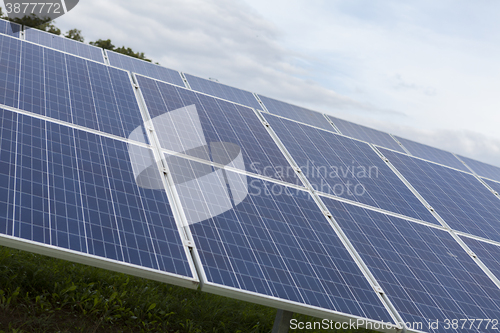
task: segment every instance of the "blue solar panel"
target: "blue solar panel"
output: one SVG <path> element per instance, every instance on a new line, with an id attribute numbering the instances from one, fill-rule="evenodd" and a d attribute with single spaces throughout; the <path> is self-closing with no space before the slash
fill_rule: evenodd
<path id="1" fill-rule="evenodd" d="M 469 169 L 451 153 L 446 151 L 429 146 L 416 142 L 398 137 L 397 138 L 410 153 L 414 156 L 426 159 L 433 162 L 442 164 L 451 167 L 464 171 L 469 172 Z"/>
<path id="2" fill-rule="evenodd" d="M 193 90 L 197 91 L 213 96 L 237 103 L 257 109 L 262 109 L 262 108 L 257 100 L 254 95 L 250 92 L 229 86 L 210 80 L 200 78 L 189 74 L 184 74 L 190 86 Z"/>
<path id="3" fill-rule="evenodd" d="M 465 162 L 465 164 L 471 168 L 476 174 L 482 177 L 485 177 L 493 180 L 500 181 L 500 168 L 492 165 L 475 160 L 466 157 L 460 156 L 459 157 L 460 159 Z"/>
<path id="4" fill-rule="evenodd" d="M 321 113 L 283 102 L 263 96 L 259 95 L 260 99 L 269 112 L 287 118 L 321 128 L 327 130 L 335 132 L 337 131 L 330 124 L 326 118 Z"/>
<path id="5" fill-rule="evenodd" d="M 460 237 L 464 242 L 481 261 L 496 277 L 496 278 L 500 279 L 500 249 L 499 245 L 496 245 L 468 237 L 460 236 Z"/>
<path id="6" fill-rule="evenodd" d="M 476 322 L 475 329 L 469 329 L 469 326 L 461 327 L 460 319 L 500 319 L 500 291 L 466 252 L 459 245 L 448 232 L 336 201 L 328 198 L 322 199 L 336 220 L 340 225 L 405 322 L 414 323 L 422 323 L 421 331 L 442 332 L 452 331 L 457 332 L 486 332 L 485 322 L 480 328 Z M 437 330 L 429 326 L 429 321 L 434 323 L 439 320 Z M 459 327 L 451 327 L 453 318 L 458 320 Z M 446 319 L 450 321 L 447 330 Z M 416 329 L 420 327 L 409 326 Z"/>
<path id="7" fill-rule="evenodd" d="M 265 114 L 264 116 L 301 169 L 303 173 L 316 190 L 373 206 L 411 217 L 439 224 L 428 210 L 420 202 L 368 144 L 338 135 L 271 115 Z"/>
<path id="8" fill-rule="evenodd" d="M 143 121 L 130 79 L 127 72 L 30 43 L 23 43 L 21 48 L 14 38 L 0 36 L 2 43 L 2 52 L 10 52 L 15 56 L 17 48 L 22 50 L 17 53 L 17 63 L 7 57 L 7 63 L 10 67 L 0 67 L 0 73 L 5 79 L 4 93 L 0 95 L 0 103 L 27 111 L 57 119 L 123 137 L 127 137 L 142 142 L 146 142 L 144 135 L 131 135 L 136 128 L 142 125 Z M 21 83 L 11 84 L 6 82 L 19 82 L 19 76 Z"/>
<path id="9" fill-rule="evenodd" d="M 36 29 L 32 28 L 27 28 L 25 31 L 25 39 L 28 41 L 62 51 L 88 59 L 103 63 L 104 63 L 104 57 L 101 48 L 80 42 Z"/>
<path id="10" fill-rule="evenodd" d="M 500 212 L 500 201 L 482 184 L 472 175 L 412 157 L 387 150 L 381 151 L 444 220 L 453 229 L 490 239 L 500 241 L 500 231 L 498 227 Z"/>
<path id="11" fill-rule="evenodd" d="M 325 217 L 308 193 L 223 169 L 218 169 L 173 155 L 166 155 L 171 172 L 207 278 L 207 283 L 255 293 L 266 296 L 383 321 L 391 323 L 391 318 Z"/>
<path id="12" fill-rule="evenodd" d="M 21 41 L 15 38 L 3 35 L 0 35 L 0 103 L 6 105 L 14 107 L 18 107 L 19 91 L 19 73 L 20 63 Z"/>
<path id="13" fill-rule="evenodd" d="M 185 278 L 194 278 L 165 191 L 151 189 L 142 182 L 138 184 L 136 174 L 145 165 L 155 164 L 151 150 L 38 119 L 0 109 L 1 127 L 1 149 L 0 189 L 1 193 L 0 234 L 36 243 L 49 245 L 107 259 L 116 263 L 126 263 L 160 272 L 175 274 Z M 161 182 L 160 175 L 157 169 L 155 173 L 149 173 L 149 178 L 156 177 L 152 182 Z"/>
<path id="14" fill-rule="evenodd" d="M 290 168 L 288 162 L 262 124 L 255 113 L 249 108 L 221 100 L 169 84 L 138 76 L 138 81 L 162 147 L 169 150 L 216 162 L 225 165 L 229 163 L 234 167 L 248 171 L 264 173 L 268 176 L 295 184 L 301 184 L 293 171 L 287 173 L 281 172 Z"/>
<path id="15" fill-rule="evenodd" d="M 184 82 L 178 71 L 170 69 L 142 60 L 107 50 L 106 52 L 110 65 L 149 77 L 184 87 Z"/>
<path id="16" fill-rule="evenodd" d="M 19 38 L 20 36 L 20 31 L 22 30 L 22 26 L 16 23 L 15 23 L 0 19 L 0 33 L 3 34 Z"/>
<path id="17" fill-rule="evenodd" d="M 343 135 L 349 136 L 353 138 L 371 143 L 384 147 L 392 149 L 401 152 L 405 152 L 396 141 L 392 138 L 390 134 L 377 130 L 364 126 L 357 124 L 331 116 L 328 116 L 330 119 L 337 127 Z"/>

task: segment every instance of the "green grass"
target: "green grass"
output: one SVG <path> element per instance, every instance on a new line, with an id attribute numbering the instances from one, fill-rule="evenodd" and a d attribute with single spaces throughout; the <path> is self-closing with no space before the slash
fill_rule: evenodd
<path id="1" fill-rule="evenodd" d="M 276 309 L 245 302 L 149 280 L 22 251 L 0 247 L 0 332 L 107 332 L 177 332 L 181 333 L 232 332 L 270 332 L 274 321 Z M 293 317 L 300 321 L 319 321 L 319 319 L 296 314 Z"/>

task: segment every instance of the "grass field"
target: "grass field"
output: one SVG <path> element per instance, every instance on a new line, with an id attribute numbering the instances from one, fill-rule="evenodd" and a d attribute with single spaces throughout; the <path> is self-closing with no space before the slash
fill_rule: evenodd
<path id="1" fill-rule="evenodd" d="M 192 333 L 219 332 L 270 332 L 274 321 L 276 309 L 153 281 L 17 250 L 0 246 L 0 333 L 41 332 L 166 332 Z M 294 317 L 300 321 L 317 321 L 321 319 L 295 314 Z M 307 332 L 302 330 L 289 332 Z"/>

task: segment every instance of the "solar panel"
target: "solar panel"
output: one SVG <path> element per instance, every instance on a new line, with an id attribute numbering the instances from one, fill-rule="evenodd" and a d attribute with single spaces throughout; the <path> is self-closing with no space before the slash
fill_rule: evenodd
<path id="1" fill-rule="evenodd" d="M 263 174 L 270 177 L 295 184 L 301 184 L 294 172 L 282 172 L 291 169 L 288 162 L 264 127 L 254 111 L 246 107 L 221 100 L 201 94 L 179 87 L 140 76 L 136 76 L 143 95 L 162 148 L 172 151 L 219 163 L 224 165 L 234 160 L 241 162 L 232 166 L 250 172 Z"/>
<path id="2" fill-rule="evenodd" d="M 20 31 L 22 30 L 22 26 L 16 23 L 0 19 L 0 33 L 3 34 L 19 38 L 20 36 Z"/>
<path id="3" fill-rule="evenodd" d="M 260 95 L 258 96 L 268 111 L 274 114 L 287 118 L 310 125 L 334 132 L 336 131 L 329 123 L 327 119 L 321 113 L 317 112 L 270 98 Z"/>
<path id="4" fill-rule="evenodd" d="M 440 149 L 429 146 L 416 142 L 402 138 L 398 137 L 397 138 L 410 153 L 414 156 L 429 160 L 430 161 L 441 164 L 458 169 L 464 171 L 469 172 L 469 169 L 459 160 L 451 153 Z"/>
<path id="5" fill-rule="evenodd" d="M 3 53 L 9 53 L 13 56 L 17 55 L 17 63 L 12 59 L 6 56 L 8 67 L 0 67 L 0 73 L 5 79 L 4 93 L 0 95 L 0 103 L 34 113 L 39 114 L 122 137 L 128 137 L 137 127 L 142 125 L 143 121 L 128 73 L 124 71 L 26 42 L 21 42 L 6 36 L 0 38 Z M 146 142 L 145 136 L 134 136 L 135 141 Z M 8 82 L 18 82 L 20 76 L 20 83 L 14 84 Z"/>
<path id="6" fill-rule="evenodd" d="M 206 276 L 205 290 L 224 289 L 241 291 L 239 298 L 254 295 L 277 303 L 299 304 L 331 317 L 337 315 L 332 311 L 338 311 L 379 321 L 392 322 L 391 318 L 378 297 L 310 195 L 306 192 L 228 170 L 216 168 L 174 155 L 167 155 L 170 171 L 175 180 L 176 186 Z"/>
<path id="7" fill-rule="evenodd" d="M 383 149 L 382 152 L 396 168 L 413 186 L 444 220 L 452 229 L 493 240 L 500 241 L 500 231 L 498 227 L 500 212 L 500 201 L 482 184 L 471 174 L 463 172 L 391 151 Z"/>
<path id="8" fill-rule="evenodd" d="M 66 257 L 80 262 L 85 257 L 87 262 L 103 267 L 131 272 L 137 275 L 145 274 L 150 277 L 188 286 L 197 280 L 183 244 L 165 191 L 150 189 L 146 186 L 137 184 L 134 170 L 140 170 L 142 165 L 151 165 L 154 161 L 151 149 L 127 143 L 24 115 L 0 109 L 2 122 L 0 159 L 2 164 L 0 188 L 2 209 L 0 215 L 0 242 L 16 241 L 18 247 L 25 248 L 34 245 L 54 252 L 65 253 Z M 155 173 L 150 173 L 151 182 L 161 182 L 159 170 Z"/>
<path id="9" fill-rule="evenodd" d="M 121 54 L 112 51 L 106 50 L 106 54 L 108 58 L 110 65 L 156 79 L 184 87 L 184 82 L 178 71 L 173 70 L 142 60 Z"/>
<path id="10" fill-rule="evenodd" d="M 464 241 L 464 242 L 489 270 L 495 275 L 497 279 L 500 279 L 500 249 L 499 244 L 493 244 L 478 240 L 470 237 L 460 236 L 460 239 Z"/>
<path id="11" fill-rule="evenodd" d="M 485 177 L 493 180 L 500 181 L 500 168 L 492 165 L 475 160 L 465 157 L 459 155 L 459 158 L 468 166 L 478 175 L 482 177 Z"/>
<path id="12" fill-rule="evenodd" d="M 346 137 L 281 118 L 265 113 L 264 116 L 285 146 L 315 190 L 354 201 L 359 202 L 429 222 L 439 224 L 428 210 L 418 200 L 369 145 L 363 142 L 353 140 Z"/>
<path id="13" fill-rule="evenodd" d="M 262 108 L 257 100 L 254 95 L 250 92 L 236 88 L 213 81 L 201 78 L 188 74 L 184 74 L 190 86 L 193 90 L 217 97 L 240 104 L 257 109 L 262 109 Z"/>
<path id="14" fill-rule="evenodd" d="M 441 332 L 488 331 L 485 325 L 478 327 L 479 323 L 469 330 L 470 320 L 464 328 L 462 319 L 489 319 L 500 318 L 500 291 L 474 261 L 460 246 L 447 231 L 408 221 L 326 198 L 321 198 L 328 208 L 381 286 L 405 322 L 410 324 L 409 328 L 433 332 Z"/>
<path id="15" fill-rule="evenodd" d="M 33 28 L 27 28 L 25 31 L 25 40 L 48 47 L 62 51 L 88 59 L 103 63 L 104 63 L 104 57 L 101 48 L 80 42 L 64 37 L 63 37 Z"/>
<path id="16" fill-rule="evenodd" d="M 389 148 L 401 152 L 405 152 L 398 143 L 394 140 L 390 134 L 357 124 L 328 115 L 328 117 L 335 125 L 340 131 L 344 135 L 360 140 L 375 144 L 384 147 Z"/>
<path id="17" fill-rule="evenodd" d="M 20 64 L 21 40 L 4 35 L 0 35 L 0 56 L 2 60 L 0 63 L 0 103 L 8 106 L 17 107 L 19 98 L 19 72 Z"/>

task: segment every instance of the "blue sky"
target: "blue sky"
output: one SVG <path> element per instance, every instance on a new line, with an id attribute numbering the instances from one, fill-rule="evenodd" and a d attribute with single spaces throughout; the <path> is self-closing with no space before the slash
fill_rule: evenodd
<path id="1" fill-rule="evenodd" d="M 500 95 L 497 91 L 500 86 L 500 19 L 500 2 L 491 0 L 465 1 L 400 1 L 244 0 L 151 0 L 146 2 L 99 0 L 82 1 L 69 13 L 57 20 L 56 24 L 64 30 L 76 27 L 82 30 L 87 41 L 110 37 L 116 46 L 125 45 L 142 52 L 165 66 L 199 76 L 216 78 L 221 82 L 330 114 L 484 161 L 500 165 Z"/>

